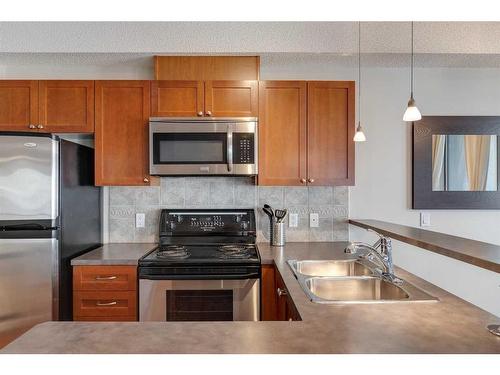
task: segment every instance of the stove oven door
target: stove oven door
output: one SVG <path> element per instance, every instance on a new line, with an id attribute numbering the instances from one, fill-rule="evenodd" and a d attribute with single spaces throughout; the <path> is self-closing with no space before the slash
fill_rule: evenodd
<path id="1" fill-rule="evenodd" d="M 258 321 L 260 317 L 259 294 L 260 288 L 259 279 L 231 280 L 158 280 L 140 279 L 139 286 L 139 321 Z"/>

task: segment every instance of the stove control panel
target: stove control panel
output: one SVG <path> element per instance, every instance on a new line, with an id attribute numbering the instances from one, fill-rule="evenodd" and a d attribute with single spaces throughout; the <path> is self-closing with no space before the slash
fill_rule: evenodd
<path id="1" fill-rule="evenodd" d="M 251 235 L 255 233 L 255 216 L 253 210 L 233 210 L 229 209 L 221 210 L 171 210 L 165 209 L 161 211 L 160 222 L 160 234 L 167 233 L 170 235 L 201 235 L 206 234 L 215 235 Z"/>

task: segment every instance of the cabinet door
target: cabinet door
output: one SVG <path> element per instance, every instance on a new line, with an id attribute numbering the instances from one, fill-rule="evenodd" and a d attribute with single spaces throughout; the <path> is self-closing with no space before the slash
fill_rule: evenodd
<path id="1" fill-rule="evenodd" d="M 4 80 L 0 82 L 0 130 L 7 131 L 37 131 L 38 119 L 38 82 L 31 80 Z"/>
<path id="2" fill-rule="evenodd" d="M 150 88 L 149 81 L 95 81 L 96 108 L 95 135 L 96 185 L 142 185 L 149 184 L 148 165 L 148 120 L 150 112 Z"/>
<path id="3" fill-rule="evenodd" d="M 203 116 L 204 110 L 204 83 L 201 81 L 152 81 L 151 86 L 151 90 L 152 116 L 163 117 L 161 116 L 172 117 L 188 117 Z"/>
<path id="4" fill-rule="evenodd" d="M 205 84 L 205 116 L 226 117 L 254 117 L 258 115 L 258 81 L 207 81 Z"/>
<path id="5" fill-rule="evenodd" d="M 282 321 L 288 320 L 289 316 L 288 307 L 288 292 L 283 281 L 279 272 L 275 272 L 276 280 L 276 287 L 277 309 L 277 320 Z"/>
<path id="6" fill-rule="evenodd" d="M 94 133 L 94 81 L 75 81 L 71 80 L 63 81 L 56 80 L 54 81 L 39 81 L 39 119 L 44 131 L 51 132 L 67 132 L 90 133 Z"/>
<path id="7" fill-rule="evenodd" d="M 277 320 L 277 299 L 276 290 L 275 269 L 274 265 L 262 265 L 261 272 L 262 273 L 261 280 L 261 321 L 273 321 Z"/>
<path id="8" fill-rule="evenodd" d="M 260 81 L 259 86 L 259 172 L 258 179 L 259 185 L 301 185 L 306 184 L 306 83 L 291 81 Z"/>
<path id="9" fill-rule="evenodd" d="M 308 82 L 308 149 L 307 176 L 309 185 L 354 185 L 354 180 L 354 105 L 355 101 L 354 88 L 354 81 L 339 81 L 331 82 L 325 81 L 323 82 Z"/>

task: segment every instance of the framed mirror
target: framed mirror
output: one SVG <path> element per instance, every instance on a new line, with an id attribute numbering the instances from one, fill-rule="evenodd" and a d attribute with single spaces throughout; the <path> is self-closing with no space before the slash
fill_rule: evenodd
<path id="1" fill-rule="evenodd" d="M 500 209 L 500 192 L 498 176 L 498 167 L 500 163 L 500 154 L 498 150 L 498 138 L 500 134 L 500 117 L 484 116 L 425 116 L 421 121 L 413 124 L 413 209 Z"/>

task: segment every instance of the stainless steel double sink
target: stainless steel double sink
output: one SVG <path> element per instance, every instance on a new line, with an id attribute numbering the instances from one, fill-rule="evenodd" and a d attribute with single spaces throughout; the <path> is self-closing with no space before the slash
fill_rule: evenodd
<path id="1" fill-rule="evenodd" d="M 344 259 L 340 260 L 289 260 L 288 263 L 302 288 L 312 302 L 325 304 L 344 303 L 376 303 L 399 302 L 438 301 L 438 299 L 404 280 L 397 284 L 383 277 L 377 270 L 377 266 L 369 261 L 362 259 Z"/>

